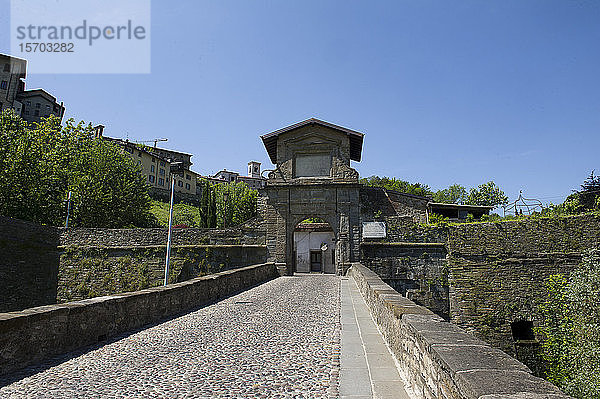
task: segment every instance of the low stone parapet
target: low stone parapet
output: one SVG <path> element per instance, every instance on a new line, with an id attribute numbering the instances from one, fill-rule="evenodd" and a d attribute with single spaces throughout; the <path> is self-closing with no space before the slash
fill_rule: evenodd
<path id="1" fill-rule="evenodd" d="M 272 279 L 278 276 L 277 270 L 273 262 L 225 271 L 175 284 L 115 295 L 99 297 L 68 303 L 35 307 L 18 312 L 0 313 L 0 374 L 4 374 L 42 361 L 55 355 L 68 352 L 84 346 L 91 345 L 108 338 L 182 313 Z"/>
<path id="2" fill-rule="evenodd" d="M 569 398 L 556 387 L 547 381 L 533 376 L 527 367 L 500 350 L 492 347 L 458 327 L 445 321 L 426 308 L 418 305 L 399 294 L 379 278 L 376 273 L 357 263 L 352 265 L 348 273 L 356 282 L 371 311 L 373 317 L 399 364 L 400 371 L 408 386 L 418 398 L 461 399 L 550 399 Z"/>

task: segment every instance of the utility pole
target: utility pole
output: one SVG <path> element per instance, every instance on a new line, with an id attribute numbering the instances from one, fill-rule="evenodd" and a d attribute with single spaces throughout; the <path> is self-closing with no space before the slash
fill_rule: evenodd
<path id="1" fill-rule="evenodd" d="M 169 220 L 168 229 L 168 233 L 166 255 L 165 267 L 164 286 L 168 285 L 169 270 L 172 238 L 172 227 L 173 215 L 174 199 L 175 179 L 175 175 L 179 174 L 183 175 L 183 162 L 174 162 L 170 164 L 171 191 L 170 202 Z"/>

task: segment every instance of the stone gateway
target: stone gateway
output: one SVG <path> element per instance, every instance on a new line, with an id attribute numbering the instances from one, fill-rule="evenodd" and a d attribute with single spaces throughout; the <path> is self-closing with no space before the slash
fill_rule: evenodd
<path id="1" fill-rule="evenodd" d="M 318 218 L 326 222 L 333 232 L 332 243 L 331 267 L 326 267 L 324 271 L 340 274 L 344 272 L 350 262 L 358 261 L 360 238 L 360 217 L 358 172 L 349 166 L 351 161 L 360 161 L 364 134 L 313 118 L 261 136 L 271 160 L 277 167 L 269 173 L 266 186 L 259 194 L 259 212 L 266 224 L 267 235 L 268 261 L 276 262 L 284 274 L 293 274 L 296 270 L 298 249 L 294 247 L 294 232 L 299 223 L 310 218 Z M 316 261 L 319 256 L 315 253 L 312 262 Z"/>

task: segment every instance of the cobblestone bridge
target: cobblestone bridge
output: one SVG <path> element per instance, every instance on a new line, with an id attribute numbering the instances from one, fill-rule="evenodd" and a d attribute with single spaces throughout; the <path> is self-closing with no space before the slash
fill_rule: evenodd
<path id="1" fill-rule="evenodd" d="M 123 335 L 85 351 L 71 353 L 9 375 L 0 380 L 0 397 L 7 398 L 311 398 L 408 398 L 393 359 L 371 318 L 369 311 L 353 280 L 329 275 L 304 275 L 279 278 L 188 314 L 139 331 Z"/>

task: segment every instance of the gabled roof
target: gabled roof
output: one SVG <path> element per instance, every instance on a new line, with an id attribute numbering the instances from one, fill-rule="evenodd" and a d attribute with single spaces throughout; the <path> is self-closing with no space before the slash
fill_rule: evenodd
<path id="1" fill-rule="evenodd" d="M 314 118 L 311 118 L 261 136 L 263 142 L 273 164 L 277 164 L 277 139 L 280 134 L 309 125 L 321 125 L 338 131 L 347 134 L 350 140 L 350 159 L 355 161 L 360 162 L 361 158 L 363 140 L 364 134 L 350 129 Z"/>

